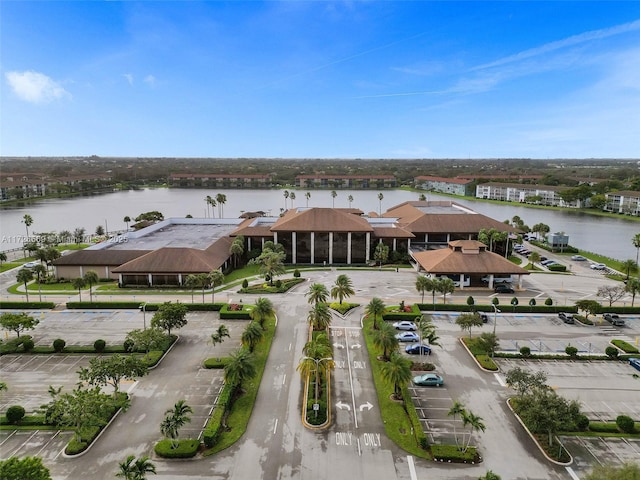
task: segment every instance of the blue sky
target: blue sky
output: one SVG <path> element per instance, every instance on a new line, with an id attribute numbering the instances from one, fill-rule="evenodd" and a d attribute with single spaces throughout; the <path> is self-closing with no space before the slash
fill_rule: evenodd
<path id="1" fill-rule="evenodd" d="M 537 158 L 640 158 L 640 2 L 636 1 L 497 1 L 311 1 L 226 2 L 10 1 L 0 2 L 0 154 L 7 156 L 52 155 L 341 158 L 473 158 L 514 157 Z"/>

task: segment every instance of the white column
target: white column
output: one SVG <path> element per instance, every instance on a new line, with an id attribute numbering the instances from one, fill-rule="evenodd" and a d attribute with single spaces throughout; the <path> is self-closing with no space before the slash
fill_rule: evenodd
<path id="1" fill-rule="evenodd" d="M 352 233 L 350 232 L 348 232 L 347 237 L 348 235 L 347 242 L 347 264 L 351 264 L 351 260 L 352 244 L 351 245 L 352 239 Z"/>
<path id="2" fill-rule="evenodd" d="M 278 236 L 277 232 L 274 232 L 274 241 L 273 239 L 274 244 L 277 243 L 278 243 Z"/>
<path id="3" fill-rule="evenodd" d="M 250 251 L 251 249 L 251 238 L 249 238 L 251 237 L 247 238 L 247 251 Z"/>
<path id="4" fill-rule="evenodd" d="M 462 272 L 459 276 L 460 287 L 459 287 L 462 291 L 464 288 L 464 276 L 465 276 Z"/>
<path id="5" fill-rule="evenodd" d="M 312 265 L 313 264 L 315 263 L 315 232 L 311 232 L 311 242 L 310 246 L 311 250 L 311 257 L 310 261 Z"/>
<path id="6" fill-rule="evenodd" d="M 297 243 L 296 245 L 297 240 L 297 236 L 296 232 L 292 232 L 291 236 L 292 248 L 292 263 L 295 264 L 297 263 Z"/>
<path id="7" fill-rule="evenodd" d="M 393 240 L 393 251 L 397 251 L 397 240 L 395 237 Z"/>
<path id="8" fill-rule="evenodd" d="M 331 264 L 333 263 L 333 232 L 329 232 L 328 240 L 329 242 L 329 254 L 328 263 Z"/>
<path id="9" fill-rule="evenodd" d="M 366 236 L 365 243 L 366 241 L 365 250 L 365 261 L 367 264 L 370 260 L 370 232 L 366 232 Z"/>
<path id="10" fill-rule="evenodd" d="M 151 287 L 153 285 L 152 280 L 152 274 L 148 274 L 148 282 Z"/>
<path id="11" fill-rule="evenodd" d="M 180 272 L 178 275 L 178 284 L 182 286 L 183 284 L 182 279 L 182 275 Z"/>

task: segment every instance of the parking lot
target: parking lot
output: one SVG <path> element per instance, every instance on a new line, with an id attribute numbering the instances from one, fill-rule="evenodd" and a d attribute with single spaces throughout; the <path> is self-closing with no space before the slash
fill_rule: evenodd
<path id="1" fill-rule="evenodd" d="M 455 444 L 454 428 L 456 429 L 459 436 L 462 428 L 462 422 L 460 418 L 453 419 L 448 413 L 453 403 L 453 400 L 445 385 L 441 387 L 422 387 L 411 385 L 409 389 L 412 398 L 429 443 L 448 444 Z M 418 375 L 423 372 L 413 372 L 413 375 Z"/>

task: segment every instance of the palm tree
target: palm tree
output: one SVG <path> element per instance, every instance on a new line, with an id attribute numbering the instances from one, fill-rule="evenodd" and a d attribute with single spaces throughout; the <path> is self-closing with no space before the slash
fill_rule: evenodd
<path id="1" fill-rule="evenodd" d="M 205 301 L 205 289 L 209 287 L 210 285 L 210 278 L 209 274 L 205 273 L 199 273 L 201 274 L 197 274 L 198 286 L 201 287 L 202 291 L 201 290 L 202 296 L 202 303 L 206 302 Z"/>
<path id="2" fill-rule="evenodd" d="M 156 468 L 147 455 L 136 460 L 134 455 L 129 455 L 124 461 L 119 463 L 119 470 L 116 474 L 116 477 L 122 477 L 126 480 L 146 480 L 147 473 L 151 473 L 156 474 Z"/>
<path id="3" fill-rule="evenodd" d="M 219 269 L 213 271 L 208 274 L 209 279 L 209 283 L 212 289 L 212 303 L 215 303 L 215 288 L 221 285 L 224 281 L 224 273 Z"/>
<path id="4" fill-rule="evenodd" d="M 234 268 L 237 267 L 238 261 L 239 258 L 243 255 L 244 251 L 244 240 L 239 241 L 237 237 L 232 243 L 230 247 L 230 252 L 233 256 L 234 262 Z"/>
<path id="5" fill-rule="evenodd" d="M 378 195 L 379 205 L 379 214 L 381 217 L 381 203 L 384 197 L 384 196 L 381 191 Z"/>
<path id="6" fill-rule="evenodd" d="M 211 336 L 212 343 L 214 346 L 218 344 L 223 342 L 225 337 L 230 339 L 230 336 L 228 328 L 223 324 L 217 328 L 217 329 Z"/>
<path id="7" fill-rule="evenodd" d="M 210 206 L 215 206 L 215 200 L 209 195 L 208 194 L 205 198 L 205 200 L 207 207 L 207 216 L 211 215 L 210 214 L 209 209 Z"/>
<path id="8" fill-rule="evenodd" d="M 623 271 L 626 275 L 626 280 L 629 280 L 629 277 L 631 272 L 635 272 L 638 270 L 638 266 L 637 262 L 632 259 L 628 259 L 621 263 L 621 271 Z"/>
<path id="9" fill-rule="evenodd" d="M 22 223 L 24 223 L 26 228 L 26 233 L 27 239 L 29 236 L 29 228 L 34 222 L 33 218 L 29 214 L 25 214 L 23 217 Z"/>
<path id="10" fill-rule="evenodd" d="M 332 208 L 335 208 L 335 199 L 337 196 L 337 192 L 334 190 L 331 191 L 332 203 Z"/>
<path id="11" fill-rule="evenodd" d="M 376 331 L 379 328 L 378 323 L 378 319 L 382 319 L 382 315 L 384 314 L 386 308 L 384 303 L 379 297 L 374 297 L 367 305 L 365 309 L 365 314 L 369 317 L 373 318 L 373 327 Z"/>
<path id="12" fill-rule="evenodd" d="M 286 212 L 287 208 L 287 199 L 289 198 L 289 194 L 290 195 L 288 190 L 284 190 L 283 194 L 285 201 L 284 203 L 285 205 L 284 209 Z"/>
<path id="13" fill-rule="evenodd" d="M 256 346 L 262 339 L 264 335 L 264 330 L 257 321 L 251 321 L 247 326 L 243 332 L 241 336 L 241 343 L 243 346 L 248 348 L 249 352 L 253 352 Z"/>
<path id="14" fill-rule="evenodd" d="M 33 274 L 31 270 L 27 268 L 23 268 L 19 270 L 19 271 L 16 277 L 17 282 L 24 284 L 26 299 L 27 302 L 29 302 L 29 297 L 28 292 L 27 283 L 33 280 Z"/>
<path id="15" fill-rule="evenodd" d="M 469 426 L 469 435 L 467 443 L 464 447 L 463 451 L 467 451 L 470 445 L 472 434 L 475 431 L 480 431 L 484 432 L 486 427 L 484 423 L 482 418 L 476 415 L 472 412 L 462 413 L 463 426 Z"/>
<path id="16" fill-rule="evenodd" d="M 192 302 L 193 304 L 194 302 L 194 289 L 199 286 L 199 280 L 197 276 L 198 275 L 190 274 L 185 279 L 184 283 L 185 287 L 191 290 Z"/>
<path id="17" fill-rule="evenodd" d="M 426 291 L 433 291 L 434 289 L 433 280 L 425 275 L 418 275 L 415 286 L 417 291 L 421 294 L 422 298 L 421 303 L 424 303 L 424 296 Z"/>
<path id="18" fill-rule="evenodd" d="M 92 284 L 96 284 L 100 281 L 99 280 L 98 274 L 94 271 L 90 270 L 85 273 L 83 277 L 85 281 L 89 286 L 90 302 L 92 302 Z"/>
<path id="19" fill-rule="evenodd" d="M 180 400 L 175 404 L 173 409 L 170 409 L 165 412 L 165 418 L 160 426 L 161 432 L 165 437 L 171 439 L 171 448 L 174 449 L 178 447 L 179 443 L 176 441 L 179 435 L 179 429 L 192 420 L 189 415 L 193 413 L 193 411 L 191 407 L 187 405 L 185 400 Z"/>
<path id="20" fill-rule="evenodd" d="M 126 225 L 126 231 L 129 231 L 129 224 L 131 221 L 131 220 L 130 216 L 125 216 L 123 219 Z"/>
<path id="21" fill-rule="evenodd" d="M 246 380 L 256 375 L 256 368 L 253 361 L 253 356 L 246 348 L 241 348 L 230 355 L 229 361 L 224 368 L 224 381 L 231 384 L 237 388 L 241 388 L 242 383 Z"/>
<path id="22" fill-rule="evenodd" d="M 306 192 L 305 195 L 306 201 L 306 205 L 308 208 L 309 199 L 311 198 L 311 194 L 310 192 Z"/>
<path id="23" fill-rule="evenodd" d="M 463 404 L 459 401 L 455 400 L 452 406 L 448 412 L 446 416 L 452 416 L 453 418 L 454 436 L 457 448 L 459 448 L 459 444 L 456 429 L 456 418 L 459 414 L 462 418 L 466 414 L 466 410 Z"/>
<path id="24" fill-rule="evenodd" d="M 443 303 L 446 303 L 446 295 L 455 291 L 455 286 L 453 280 L 447 277 L 446 277 L 439 280 L 437 286 L 437 290 L 444 295 L 443 299 Z"/>
<path id="25" fill-rule="evenodd" d="M 536 263 L 540 261 L 541 257 L 539 253 L 535 251 L 534 251 L 529 255 L 528 259 L 531 264 L 532 264 Z"/>
<path id="26" fill-rule="evenodd" d="M 353 286 L 351 281 L 347 275 L 341 273 L 337 278 L 331 290 L 331 298 L 333 299 L 337 298 L 340 304 L 342 304 L 344 298 L 347 298 L 354 294 Z"/>
<path id="27" fill-rule="evenodd" d="M 315 374 L 315 389 L 314 393 L 316 404 L 319 397 L 320 371 L 320 364 L 324 366 L 326 371 L 330 368 L 334 368 L 335 363 L 332 357 L 332 349 L 326 332 L 318 335 L 312 340 L 306 343 L 303 349 L 304 356 L 301 360 L 297 368 L 303 376 L 310 375 L 313 371 Z"/>
<path id="28" fill-rule="evenodd" d="M 81 303 L 82 301 L 81 294 L 81 290 L 86 286 L 86 282 L 84 278 L 80 277 L 78 277 L 71 280 L 71 285 L 72 283 L 73 288 L 77 289 L 79 294 L 79 299 Z"/>
<path id="29" fill-rule="evenodd" d="M 227 198 L 225 194 L 218 193 L 216 196 L 216 200 L 218 205 L 219 213 L 219 218 L 223 218 L 224 212 L 224 204 L 226 204 Z"/>
<path id="30" fill-rule="evenodd" d="M 347 199 L 348 200 L 349 208 L 351 208 L 352 204 L 353 200 L 354 202 L 354 197 L 351 195 L 349 195 Z"/>
<path id="31" fill-rule="evenodd" d="M 275 315 L 275 310 L 272 303 L 268 298 L 261 297 L 256 300 L 255 305 L 251 311 L 250 316 L 253 320 L 258 321 L 261 327 L 264 327 L 264 321 L 269 318 Z"/>
<path id="32" fill-rule="evenodd" d="M 318 283 L 313 283 L 305 294 L 306 297 L 308 297 L 308 303 L 313 304 L 321 303 L 325 303 L 329 297 L 329 293 L 325 285 Z"/>
<path id="33" fill-rule="evenodd" d="M 389 324 L 383 321 L 380 325 L 378 330 L 374 330 L 373 335 L 373 343 L 375 347 L 382 351 L 384 360 L 386 361 L 390 359 L 391 352 L 398 348 L 399 342 L 395 335 L 395 329 Z"/>
<path id="34" fill-rule="evenodd" d="M 408 384 L 411 379 L 411 361 L 396 352 L 394 352 L 391 356 L 389 361 L 380 365 L 380 372 L 383 379 L 394 386 L 394 395 L 396 399 L 402 399 L 402 389 Z"/>
<path id="35" fill-rule="evenodd" d="M 640 263 L 639 262 L 640 244 L 640 233 L 637 233 L 632 239 L 632 243 L 636 249 L 637 250 L 636 257 L 636 264 Z"/>
<path id="36" fill-rule="evenodd" d="M 501 480 L 501 477 L 497 474 L 490 470 L 485 474 L 485 475 L 479 478 L 479 480 Z"/>
<path id="37" fill-rule="evenodd" d="M 419 332 L 420 332 L 422 341 L 427 341 L 428 345 L 442 346 L 439 342 L 440 337 L 436 333 L 435 327 L 432 322 L 431 318 L 427 318 L 423 314 L 415 319 L 415 323 L 417 323 Z"/>
<path id="38" fill-rule="evenodd" d="M 419 196 L 419 201 L 426 201 L 426 197 L 425 194 L 421 193 Z"/>
<path id="39" fill-rule="evenodd" d="M 325 330 L 329 328 L 332 319 L 332 315 L 330 310 L 327 304 L 323 302 L 319 302 L 314 304 L 307 317 L 309 322 L 313 329 L 317 331 L 321 330 Z"/>
<path id="40" fill-rule="evenodd" d="M 291 192 L 289 196 L 289 197 L 291 201 L 291 208 L 294 208 L 294 202 L 296 198 L 295 192 Z"/>
<path id="41" fill-rule="evenodd" d="M 634 307 L 635 297 L 640 291 L 640 280 L 638 279 L 633 278 L 628 280 L 625 286 L 625 291 L 631 294 L 632 298 L 632 301 L 631 306 Z"/>

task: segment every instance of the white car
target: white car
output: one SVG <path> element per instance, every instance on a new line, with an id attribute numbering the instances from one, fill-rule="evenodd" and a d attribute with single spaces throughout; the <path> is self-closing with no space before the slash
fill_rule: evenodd
<path id="1" fill-rule="evenodd" d="M 401 321 L 393 323 L 393 327 L 398 330 L 412 331 L 416 331 L 417 327 L 415 323 L 410 321 Z"/>
<path id="2" fill-rule="evenodd" d="M 30 262 L 28 262 L 24 264 L 23 263 L 23 268 L 33 268 L 37 266 L 40 262 L 34 261 Z"/>
<path id="3" fill-rule="evenodd" d="M 586 261 L 586 258 L 584 256 L 580 255 L 573 255 L 571 258 L 572 260 L 577 261 Z"/>
<path id="4" fill-rule="evenodd" d="M 608 267 L 604 264 L 602 263 L 594 263 L 590 265 L 590 268 L 596 270 L 604 270 Z"/>

